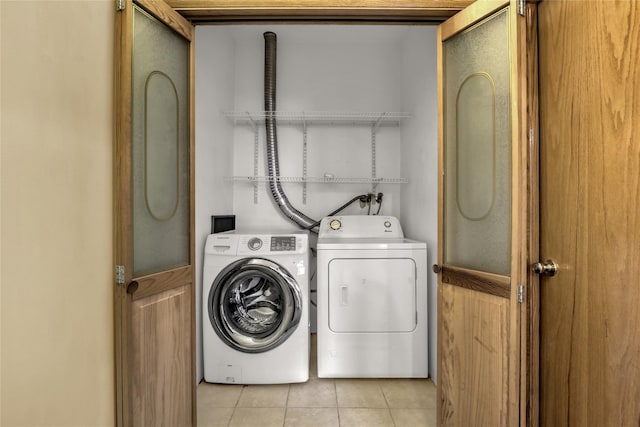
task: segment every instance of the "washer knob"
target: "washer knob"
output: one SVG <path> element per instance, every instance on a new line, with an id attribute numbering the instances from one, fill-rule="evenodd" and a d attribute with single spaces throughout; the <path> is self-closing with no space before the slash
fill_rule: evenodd
<path id="1" fill-rule="evenodd" d="M 259 249 L 262 247 L 263 243 L 261 239 L 257 237 L 254 237 L 249 240 L 247 245 L 250 250 L 254 250 L 254 251 Z"/>
<path id="2" fill-rule="evenodd" d="M 392 224 L 391 223 L 390 221 L 386 220 L 384 223 L 384 227 L 386 228 L 390 228 Z"/>
<path id="3" fill-rule="evenodd" d="M 337 219 L 335 219 L 330 222 L 330 228 L 334 230 L 337 230 L 341 228 L 341 221 Z"/>

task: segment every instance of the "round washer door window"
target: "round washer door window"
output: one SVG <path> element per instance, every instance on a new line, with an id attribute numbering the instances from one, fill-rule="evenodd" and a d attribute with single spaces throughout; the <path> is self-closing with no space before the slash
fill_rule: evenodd
<path id="1" fill-rule="evenodd" d="M 209 316 L 214 329 L 218 335 L 225 343 L 238 350 L 249 353 L 259 353 L 275 348 L 287 339 L 299 324 L 302 308 L 301 290 L 298 284 L 288 271 L 273 261 L 260 258 L 245 258 L 237 261 L 229 265 L 218 274 L 211 288 L 208 300 Z"/>

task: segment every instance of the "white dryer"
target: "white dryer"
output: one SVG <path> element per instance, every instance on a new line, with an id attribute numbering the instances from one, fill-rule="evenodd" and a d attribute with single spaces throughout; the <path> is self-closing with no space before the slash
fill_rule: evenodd
<path id="1" fill-rule="evenodd" d="M 404 238 L 400 224 L 394 216 L 358 216 L 325 217 L 321 222 L 317 244 L 317 298 L 318 320 L 317 331 L 318 377 L 360 377 L 389 378 L 404 377 L 419 378 L 428 377 L 427 284 L 427 249 L 425 243 Z"/>
<path id="2" fill-rule="evenodd" d="M 269 234 L 229 232 L 207 236 L 204 254 L 203 289 L 203 352 L 205 381 L 216 383 L 264 384 L 305 382 L 309 379 L 309 318 L 308 233 Z"/>

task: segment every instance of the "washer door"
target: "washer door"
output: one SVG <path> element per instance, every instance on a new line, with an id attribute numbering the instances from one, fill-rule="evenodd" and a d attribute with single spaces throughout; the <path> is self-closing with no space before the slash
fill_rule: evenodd
<path id="1" fill-rule="evenodd" d="M 291 274 L 275 262 L 260 258 L 246 258 L 234 262 L 221 271 L 214 281 L 208 298 L 209 316 L 214 329 L 220 338 L 230 346 L 242 352 L 253 353 L 265 352 L 276 347 L 286 340 L 296 328 L 300 321 L 302 309 L 301 289 Z"/>

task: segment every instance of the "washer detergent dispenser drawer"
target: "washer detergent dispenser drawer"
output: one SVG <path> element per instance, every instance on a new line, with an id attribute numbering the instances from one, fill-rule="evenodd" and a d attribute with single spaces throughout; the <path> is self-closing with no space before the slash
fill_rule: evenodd
<path id="1" fill-rule="evenodd" d="M 329 264 L 329 327 L 334 332 L 410 332 L 416 328 L 416 263 L 411 259 L 378 258 L 376 259 L 334 259 Z"/>

